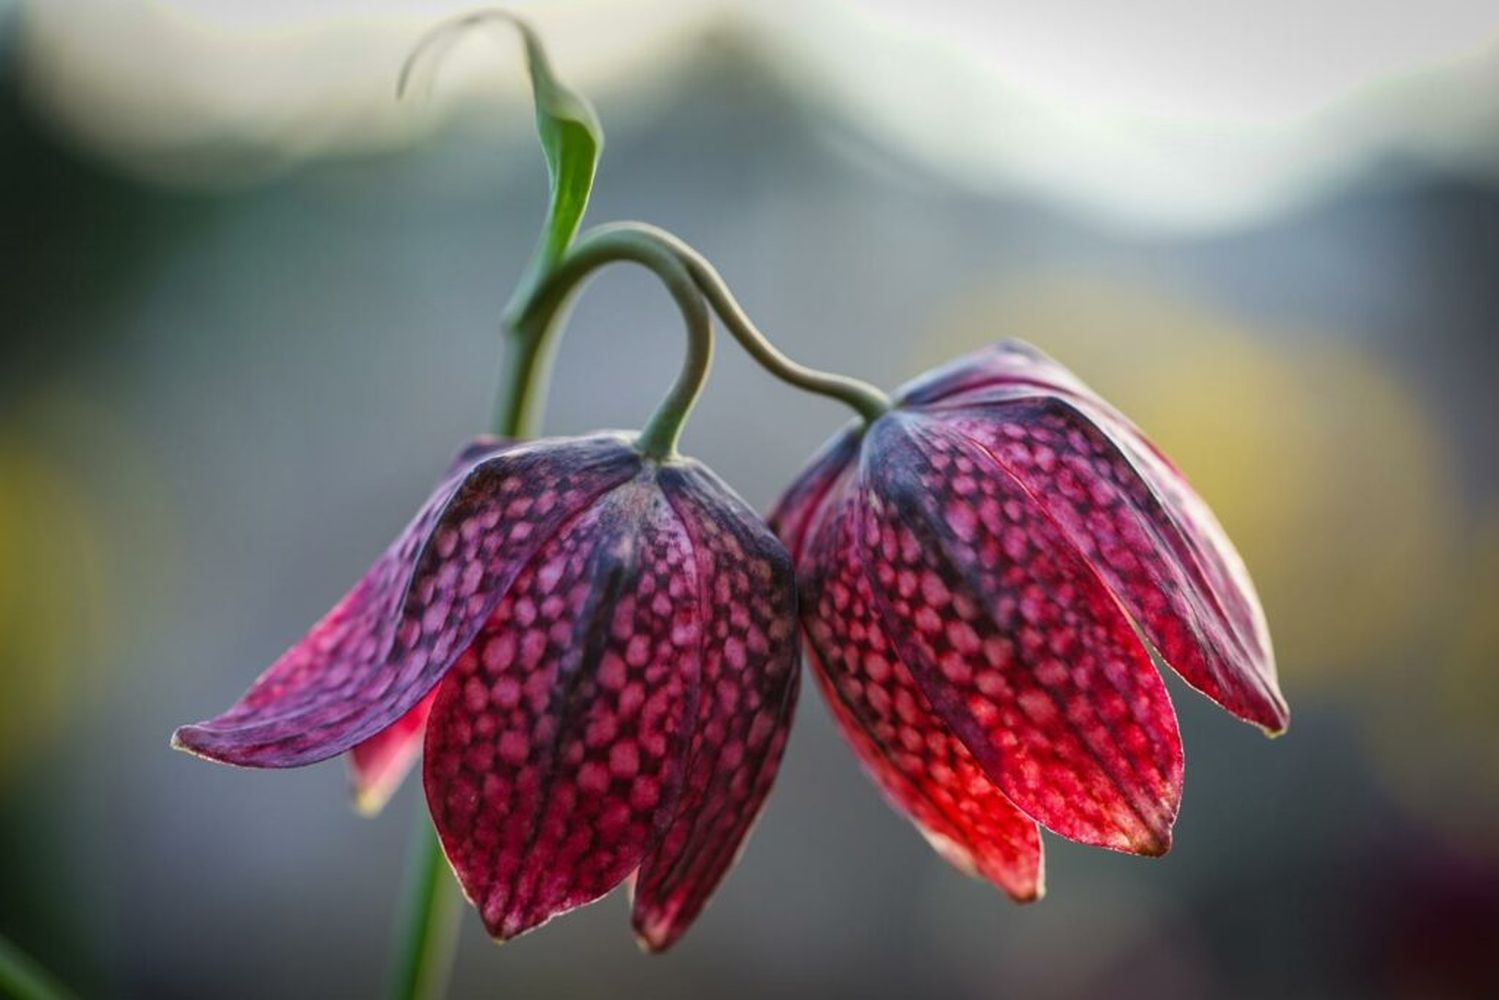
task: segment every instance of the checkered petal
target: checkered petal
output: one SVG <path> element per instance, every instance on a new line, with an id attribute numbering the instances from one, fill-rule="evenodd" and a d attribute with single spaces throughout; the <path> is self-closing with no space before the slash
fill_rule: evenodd
<path id="1" fill-rule="evenodd" d="M 1065 369 L 1030 346 L 1008 340 L 916 381 L 901 394 L 907 405 L 934 416 L 981 444 L 1006 471 L 1039 501 L 1092 563 L 1165 661 L 1189 683 L 1236 716 L 1276 734 L 1286 727 L 1290 714 L 1279 688 L 1267 626 L 1256 593 L 1240 558 L 1215 517 L 1177 469 L 1130 422 Z"/>
<path id="2" fill-rule="evenodd" d="M 449 860 L 492 935 L 503 941 L 607 893 L 637 868 L 668 823 L 680 794 L 691 706 L 701 686 L 699 659 L 702 629 L 698 573 L 690 538 L 650 473 L 611 492 L 556 534 L 519 574 L 473 644 L 441 685 L 428 727 L 423 775 L 429 806 Z"/>
<path id="3" fill-rule="evenodd" d="M 435 689 L 397 721 L 352 748 L 348 753 L 350 779 L 356 809 L 365 816 L 374 816 L 384 807 L 420 754 L 427 720 L 435 694 Z M 480 436 L 466 445 L 454 456 L 444 479 L 460 475 L 473 465 L 504 447 L 506 440 L 495 436 Z"/>
<path id="4" fill-rule="evenodd" d="M 835 721 L 863 765 L 891 803 L 910 818 L 941 856 L 966 873 L 989 880 L 1019 902 L 1034 900 L 1043 893 L 1042 847 L 1036 823 L 1014 806 L 935 711 L 883 628 L 859 540 L 857 498 L 845 487 L 829 497 L 824 514 L 804 549 L 799 578 L 810 665 Z"/>
<path id="5" fill-rule="evenodd" d="M 490 452 L 440 484 L 411 524 L 342 601 L 221 716 L 177 730 L 173 745 L 212 760 L 253 767 L 292 767 L 340 754 L 389 727 L 417 705 L 470 643 L 513 578 L 560 525 L 602 493 L 634 475 L 641 461 L 622 435 L 598 435 L 593 437 L 514 444 Z"/>
<path id="6" fill-rule="evenodd" d="M 861 457 L 857 505 L 860 551 L 880 620 L 934 710 L 1015 806 L 1068 839 L 1135 853 L 1158 854 L 1167 850 L 1181 792 L 1183 758 L 1174 710 L 1147 652 L 1105 584 L 1044 508 L 985 451 L 932 418 L 900 412 L 873 425 Z"/>
<path id="7" fill-rule="evenodd" d="M 643 862 L 633 887 L 633 923 L 641 946 L 656 953 L 670 947 L 686 931 L 737 858 L 772 786 L 787 742 L 798 690 L 795 581 L 789 557 L 776 537 L 734 493 L 706 468 L 688 460 L 662 468 L 661 485 L 691 539 L 702 625 L 699 691 L 690 742 L 685 752 L 683 794 L 660 841 Z"/>

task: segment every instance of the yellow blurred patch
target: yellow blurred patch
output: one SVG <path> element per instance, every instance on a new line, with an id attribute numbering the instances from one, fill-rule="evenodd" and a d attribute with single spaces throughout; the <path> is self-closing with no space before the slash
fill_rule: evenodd
<path id="1" fill-rule="evenodd" d="M 118 417 L 70 391 L 56 386 L 35 392 L 6 410 L 0 423 L 0 788 L 49 746 L 68 722 L 74 725 L 106 703 L 116 678 L 110 668 L 124 652 L 126 622 L 137 622 L 160 588 L 144 586 L 135 552 L 150 551 L 153 577 L 159 584 L 167 549 L 159 525 L 163 504 L 143 502 L 153 490 L 139 449 L 129 440 Z"/>
<path id="2" fill-rule="evenodd" d="M 1499 859 L 1499 508 L 1490 507 L 1479 527 L 1466 538 L 1454 578 L 1444 592 L 1445 602 L 1425 657 L 1393 681 L 1369 714 L 1369 741 L 1396 796 L 1417 816 L 1443 830 L 1453 844 Z"/>
<path id="3" fill-rule="evenodd" d="M 104 607 L 102 558 L 98 528 L 82 499 L 80 489 L 44 455 L 16 433 L 0 435 L 0 781 L 4 780 L 26 751 L 56 727 L 65 712 L 67 700 L 82 689 L 81 671 L 94 660 Z"/>

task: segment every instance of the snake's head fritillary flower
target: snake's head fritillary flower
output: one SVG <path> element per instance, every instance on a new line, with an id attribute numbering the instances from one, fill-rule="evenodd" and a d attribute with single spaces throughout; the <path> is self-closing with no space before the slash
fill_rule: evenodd
<path id="1" fill-rule="evenodd" d="M 1044 891 L 1038 824 L 1073 841 L 1151 856 L 1167 851 L 1183 785 L 1183 755 L 1174 709 L 1150 655 L 1152 650 L 1190 684 L 1236 716 L 1275 734 L 1288 723 L 1260 605 L 1241 561 L 1212 514 L 1175 468 L 1123 417 L 1062 367 L 1026 344 L 1009 340 L 928 374 L 902 388 L 893 409 L 868 427 L 837 434 L 784 497 L 772 519 L 798 566 L 802 626 L 815 676 L 838 725 L 882 790 L 954 865 L 990 880 L 1022 902 Z"/>
<path id="2" fill-rule="evenodd" d="M 644 947 L 664 950 L 683 933 L 732 863 L 773 781 L 786 740 L 797 689 L 795 599 L 791 561 L 777 539 L 719 479 L 691 459 L 656 462 L 639 454 L 625 435 L 601 434 L 580 438 L 481 446 L 463 458 L 406 530 L 337 606 L 221 716 L 177 731 L 177 746 L 212 760 L 252 767 L 293 767 L 352 751 L 372 790 L 410 759 L 413 732 L 424 733 L 423 775 L 428 804 L 446 855 L 493 936 L 506 940 L 602 895 L 632 876 L 634 926 Z"/>

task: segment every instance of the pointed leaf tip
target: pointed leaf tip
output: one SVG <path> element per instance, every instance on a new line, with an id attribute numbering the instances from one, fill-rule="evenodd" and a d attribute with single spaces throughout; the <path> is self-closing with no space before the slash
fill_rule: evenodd
<path id="1" fill-rule="evenodd" d="M 540 279 L 544 266 L 557 262 L 569 246 L 585 214 L 604 140 L 602 126 L 590 101 L 558 80 L 540 37 L 527 21 L 505 10 L 491 9 L 460 15 L 434 26 L 414 47 L 402 67 L 397 86 L 398 96 L 406 93 L 422 68 L 441 58 L 463 34 L 477 27 L 504 25 L 518 32 L 522 39 L 532 91 L 538 136 L 547 163 L 551 198 L 543 236 L 522 293 Z"/>

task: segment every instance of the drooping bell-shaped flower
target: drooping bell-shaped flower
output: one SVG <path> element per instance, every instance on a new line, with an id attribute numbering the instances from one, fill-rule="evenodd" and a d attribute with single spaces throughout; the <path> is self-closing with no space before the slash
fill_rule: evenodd
<path id="1" fill-rule="evenodd" d="M 1153 650 L 1195 688 L 1240 718 L 1277 733 L 1288 721 L 1261 608 L 1243 565 L 1213 516 L 1176 469 L 1128 421 L 1062 367 L 1024 343 L 1007 341 L 917 379 L 898 392 L 894 408 L 867 427 L 837 434 L 782 500 L 772 519 L 797 564 L 804 636 L 815 675 L 839 727 L 885 793 L 949 860 L 1025 901 L 1041 895 L 1043 883 L 1039 824 L 1071 840 L 1141 854 L 1166 852 L 1182 789 L 1183 755 L 1174 709 L 1148 651 Z"/>
<path id="2" fill-rule="evenodd" d="M 458 878 L 495 938 L 508 939 L 598 897 L 633 875 L 633 922 L 644 947 L 663 950 L 686 929 L 735 858 L 779 767 L 797 691 L 794 587 L 790 561 L 777 539 L 714 474 L 689 459 L 648 460 L 625 435 L 603 435 L 478 447 L 442 482 L 413 522 L 344 599 L 222 716 L 178 730 L 175 745 L 212 760 L 253 767 L 293 767 L 354 750 L 355 771 L 373 782 L 410 759 L 412 734 L 424 731 L 423 779 L 432 819 Z"/>

